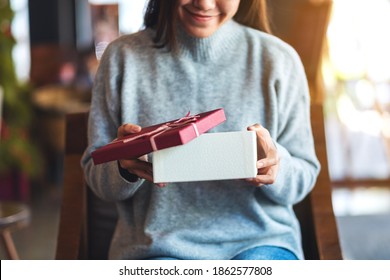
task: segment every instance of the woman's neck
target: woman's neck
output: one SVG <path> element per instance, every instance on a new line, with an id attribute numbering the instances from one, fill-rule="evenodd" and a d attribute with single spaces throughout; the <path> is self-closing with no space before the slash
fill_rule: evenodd
<path id="1" fill-rule="evenodd" d="M 199 62 L 211 60 L 218 59 L 227 51 L 231 51 L 231 47 L 232 48 L 239 38 L 239 24 L 232 20 L 230 20 L 224 24 L 215 32 L 211 35 L 205 38 L 194 37 L 190 35 L 178 24 L 177 33 L 177 37 L 178 49 L 180 54 L 191 58 L 194 60 Z"/>

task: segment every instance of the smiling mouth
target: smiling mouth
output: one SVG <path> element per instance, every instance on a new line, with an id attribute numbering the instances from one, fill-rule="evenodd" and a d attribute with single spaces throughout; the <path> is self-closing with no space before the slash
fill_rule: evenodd
<path id="1" fill-rule="evenodd" d="M 186 12 L 193 18 L 198 21 L 204 22 L 207 21 L 211 20 L 211 19 L 216 16 L 214 15 L 207 15 L 203 14 L 195 13 L 189 10 L 185 9 Z"/>

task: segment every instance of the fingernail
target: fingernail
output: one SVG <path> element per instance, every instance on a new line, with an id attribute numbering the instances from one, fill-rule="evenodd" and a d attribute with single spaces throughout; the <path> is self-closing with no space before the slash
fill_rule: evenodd
<path id="1" fill-rule="evenodd" d="M 264 163 L 262 162 L 257 162 L 256 165 L 258 169 L 262 168 L 264 165 Z"/>

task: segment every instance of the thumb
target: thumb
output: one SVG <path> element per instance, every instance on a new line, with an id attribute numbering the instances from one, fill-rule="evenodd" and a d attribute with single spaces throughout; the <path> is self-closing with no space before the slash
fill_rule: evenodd
<path id="1" fill-rule="evenodd" d="M 118 129 L 118 133 L 117 131 L 118 137 L 122 137 L 130 134 L 140 132 L 142 128 L 138 125 L 128 123 L 121 125 Z"/>
<path id="2" fill-rule="evenodd" d="M 262 127 L 260 124 L 256 123 L 252 125 L 247 127 L 247 130 L 250 131 L 256 131 L 261 129 Z"/>

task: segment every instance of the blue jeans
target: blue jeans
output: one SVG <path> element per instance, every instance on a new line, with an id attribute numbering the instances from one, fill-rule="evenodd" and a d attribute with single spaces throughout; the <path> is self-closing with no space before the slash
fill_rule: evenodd
<path id="1" fill-rule="evenodd" d="M 295 260 L 299 259 L 295 256 L 295 254 L 288 250 L 280 247 L 274 246 L 259 246 L 247 250 L 242 252 L 234 257 L 232 260 Z"/>
<path id="2" fill-rule="evenodd" d="M 290 251 L 286 249 L 280 247 L 274 246 L 259 246 L 243 251 L 231 259 L 234 260 L 297 260 L 298 258 Z M 154 258 L 150 258 L 150 260 L 177 260 L 176 258 L 168 257 L 158 257 Z"/>

